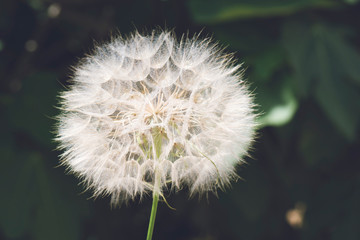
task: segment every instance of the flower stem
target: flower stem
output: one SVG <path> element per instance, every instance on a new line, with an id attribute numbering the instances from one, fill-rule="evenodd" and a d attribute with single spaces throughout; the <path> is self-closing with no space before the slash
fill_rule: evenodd
<path id="1" fill-rule="evenodd" d="M 146 240 L 151 240 L 152 238 L 153 232 L 155 221 L 157 209 L 159 197 L 159 195 L 155 190 L 153 193 L 153 199 L 151 213 L 149 223 L 148 231 Z"/>

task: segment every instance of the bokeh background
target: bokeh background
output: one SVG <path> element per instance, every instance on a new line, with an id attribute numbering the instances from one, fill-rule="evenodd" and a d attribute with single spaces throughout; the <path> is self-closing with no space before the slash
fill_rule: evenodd
<path id="1" fill-rule="evenodd" d="M 189 199 L 186 191 L 169 194 L 166 198 L 175 211 L 160 203 L 155 228 L 154 239 L 179 240 L 234 240 L 309 239 L 360 240 L 360 140 L 359 136 L 360 112 L 360 4 L 358 0 L 184 0 L 151 1 L 139 0 L 116 1 L 105 0 L 0 0 L 0 208 L 0 240 L 91 240 L 145 239 L 151 205 L 151 197 L 145 198 L 141 203 L 135 202 L 117 209 L 110 209 L 108 198 L 93 200 L 74 176 L 64 174 L 65 169 L 58 166 L 58 153 L 53 137 L 58 92 L 64 89 L 71 74 L 70 67 L 93 48 L 94 42 L 107 42 L 112 34 L 126 34 L 136 29 L 150 30 L 157 26 L 173 29 L 179 37 L 184 33 L 202 32 L 202 36 L 211 36 L 236 56 L 246 69 L 245 76 L 256 96 L 261 126 L 251 159 L 237 171 L 242 178 L 224 193 L 219 191 L 218 197 L 210 195 L 208 199 Z"/>

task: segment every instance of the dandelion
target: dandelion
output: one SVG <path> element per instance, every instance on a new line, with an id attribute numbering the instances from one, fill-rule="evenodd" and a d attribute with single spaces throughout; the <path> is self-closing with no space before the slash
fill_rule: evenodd
<path id="1" fill-rule="evenodd" d="M 64 152 L 61 157 L 63 163 L 72 172 L 81 178 L 88 187 L 93 190 L 95 196 L 110 195 L 113 206 L 152 192 L 154 216 L 159 196 L 163 198 L 163 191 L 167 189 L 178 190 L 185 187 L 191 194 L 213 192 L 228 185 L 232 179 L 236 178 L 235 167 L 242 163 L 254 136 L 255 116 L 253 112 L 252 99 L 239 73 L 240 65 L 235 65 L 231 55 L 227 55 L 209 39 L 201 40 L 196 37 L 177 40 L 171 32 L 154 32 L 145 36 L 136 32 L 126 39 L 119 37 L 104 46 L 97 47 L 92 55 L 88 56 L 75 68 L 70 89 L 62 93 L 61 100 L 62 113 L 59 119 L 58 134 L 57 138 Z"/>

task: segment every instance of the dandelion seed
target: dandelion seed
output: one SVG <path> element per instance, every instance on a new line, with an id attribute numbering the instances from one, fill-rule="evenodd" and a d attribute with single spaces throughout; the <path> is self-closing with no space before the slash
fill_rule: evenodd
<path id="1" fill-rule="evenodd" d="M 72 172 L 79 176 L 94 192 L 94 196 L 111 195 L 111 203 L 116 205 L 151 192 L 160 197 L 164 190 L 170 188 L 176 190 L 185 187 L 189 189 L 190 195 L 214 191 L 229 184 L 232 179 L 236 178 L 235 167 L 242 162 L 253 139 L 255 126 L 252 99 L 239 73 L 240 65 L 234 65 L 231 56 L 223 54 L 222 50 L 208 39 L 200 40 L 196 37 L 190 38 L 182 38 L 179 43 L 171 32 L 154 32 L 144 36 L 136 32 L 126 39 L 120 37 L 103 46 L 97 47 L 93 54 L 85 58 L 75 69 L 71 88 L 61 94 L 62 113 L 59 118 L 58 135 L 57 139 L 64 152 L 61 157 L 63 163 Z"/>

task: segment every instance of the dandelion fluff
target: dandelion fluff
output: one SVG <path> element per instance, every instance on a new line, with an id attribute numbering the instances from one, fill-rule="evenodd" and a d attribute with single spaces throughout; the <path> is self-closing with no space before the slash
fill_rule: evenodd
<path id="1" fill-rule="evenodd" d="M 113 205 L 154 191 L 161 195 L 163 190 L 169 187 L 176 190 L 187 187 L 191 194 L 212 191 L 225 186 L 236 176 L 235 167 L 243 162 L 242 158 L 246 155 L 253 138 L 255 125 L 252 100 L 239 72 L 240 65 L 234 65 L 231 56 L 223 54 L 222 50 L 208 39 L 200 40 L 196 37 L 177 40 L 171 32 L 154 32 L 144 36 L 136 32 L 126 39 L 119 37 L 104 46 L 97 47 L 92 55 L 86 57 L 75 69 L 71 87 L 61 94 L 61 105 L 62 113 L 59 118 L 58 134 L 57 139 L 64 152 L 61 157 L 63 163 L 71 171 L 83 179 L 87 186 L 94 190 L 94 196 L 111 195 Z"/>

